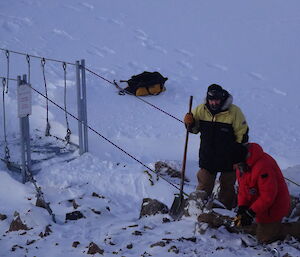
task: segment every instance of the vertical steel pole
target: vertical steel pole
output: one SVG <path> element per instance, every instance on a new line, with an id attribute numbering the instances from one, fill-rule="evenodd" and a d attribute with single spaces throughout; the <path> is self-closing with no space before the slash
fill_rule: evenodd
<path id="1" fill-rule="evenodd" d="M 20 136 L 21 136 L 20 140 L 21 152 L 21 167 L 22 181 L 23 185 L 26 181 L 26 169 L 25 152 L 24 134 L 23 118 L 19 118 L 20 130 Z M 18 87 L 21 86 L 22 83 L 21 76 L 18 76 L 17 79 L 17 85 Z"/>
<path id="2" fill-rule="evenodd" d="M 21 144 L 21 162 L 22 162 L 21 166 L 22 182 L 24 183 L 28 181 L 27 172 L 31 171 L 31 155 L 30 142 L 29 121 L 29 114 L 25 114 L 26 116 L 23 114 L 18 113 L 19 118 L 20 128 L 21 140 L 20 138 Z M 26 75 L 23 75 L 23 79 L 21 79 L 21 75 L 17 77 L 18 84 L 18 88 L 23 85 L 27 83 L 27 79 Z M 23 99 L 19 99 L 19 95 L 18 97 L 18 101 L 23 101 L 21 100 Z M 18 102 L 18 105 L 22 103 Z M 20 111 L 19 109 L 18 107 L 18 111 Z"/>
<path id="3" fill-rule="evenodd" d="M 28 171 L 31 171 L 31 155 L 30 138 L 30 132 L 29 119 L 29 115 L 25 116 L 27 117 L 22 118 L 24 123 L 24 133 L 25 141 L 24 139 L 25 144 L 26 160 L 26 167 Z M 26 84 L 27 84 L 27 77 L 24 73 L 23 78 L 23 83 Z"/>
<path id="4" fill-rule="evenodd" d="M 82 91 L 82 112 L 83 128 L 84 148 L 84 152 L 88 152 L 88 137 L 87 118 L 87 101 L 86 88 L 86 84 L 85 65 L 85 60 L 81 60 L 81 67 Z"/>
<path id="5" fill-rule="evenodd" d="M 83 148 L 83 142 L 82 123 L 82 103 L 81 99 L 82 97 L 81 88 L 80 69 L 80 65 L 79 61 L 76 61 L 76 78 L 77 96 L 77 104 L 78 122 L 78 127 L 79 145 L 79 154 L 81 155 L 84 153 Z"/>
<path id="6" fill-rule="evenodd" d="M 77 96 L 78 121 L 78 125 L 79 143 L 79 151 L 80 155 L 88 151 L 88 140 L 87 119 L 87 114 L 86 87 L 85 65 L 85 60 L 81 60 L 81 64 L 79 61 L 76 61 L 76 74 Z"/>

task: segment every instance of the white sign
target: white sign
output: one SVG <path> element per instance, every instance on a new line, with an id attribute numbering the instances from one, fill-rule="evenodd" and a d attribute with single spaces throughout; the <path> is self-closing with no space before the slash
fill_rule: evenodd
<path id="1" fill-rule="evenodd" d="M 31 114 L 32 112 L 32 100 L 31 89 L 29 84 L 21 84 L 17 89 L 18 110 L 18 117 L 21 118 Z"/>

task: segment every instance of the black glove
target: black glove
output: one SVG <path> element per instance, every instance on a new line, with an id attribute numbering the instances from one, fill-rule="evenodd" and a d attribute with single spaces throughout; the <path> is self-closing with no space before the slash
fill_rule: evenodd
<path id="1" fill-rule="evenodd" d="M 248 211 L 248 207 L 246 206 L 239 206 L 237 212 L 237 216 L 240 215 L 244 214 L 247 209 Z"/>
<path id="2" fill-rule="evenodd" d="M 248 210 L 245 210 L 243 214 L 241 214 L 241 226 L 248 226 L 252 224 L 254 219 L 256 215 L 254 211 L 250 209 L 246 209 Z"/>

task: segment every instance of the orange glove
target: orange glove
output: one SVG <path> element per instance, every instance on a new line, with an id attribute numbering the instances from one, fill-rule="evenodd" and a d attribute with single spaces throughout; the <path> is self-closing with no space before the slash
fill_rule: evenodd
<path id="1" fill-rule="evenodd" d="M 187 113 L 184 118 L 184 122 L 187 127 L 190 127 L 195 121 L 192 113 Z"/>

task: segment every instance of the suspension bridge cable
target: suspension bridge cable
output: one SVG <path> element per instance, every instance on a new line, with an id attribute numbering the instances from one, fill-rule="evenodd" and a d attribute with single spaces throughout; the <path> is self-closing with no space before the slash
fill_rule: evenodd
<path id="1" fill-rule="evenodd" d="M 3 88 L 2 92 L 3 108 L 3 127 L 4 133 L 5 149 L 4 147 L 5 153 L 5 158 L 4 158 L 6 162 L 9 162 L 10 157 L 10 153 L 9 151 L 7 139 L 6 124 L 6 117 L 5 100 L 5 94 L 8 92 L 5 92 L 6 82 L 7 84 L 6 78 L 2 78 L 2 82 Z"/>
<path id="2" fill-rule="evenodd" d="M 67 129 L 67 133 L 65 137 L 66 142 L 69 143 L 70 141 L 71 131 L 69 126 L 67 110 L 67 70 L 66 72 L 67 64 L 65 63 L 63 63 L 64 77 L 64 107 L 66 123 Z"/>
<path id="3" fill-rule="evenodd" d="M 6 50 L 5 53 L 7 61 L 7 72 L 6 87 L 6 93 L 8 93 L 9 79 L 8 81 L 9 75 L 9 71 L 10 61 L 9 63 L 10 58 L 10 54 L 8 50 Z"/>
<path id="4" fill-rule="evenodd" d="M 8 80 L 15 81 L 17 81 L 17 79 L 13 78 L 8 78 Z M 1 79 L 3 79 L 7 80 L 7 78 L 2 76 L 0 76 Z"/>
<path id="5" fill-rule="evenodd" d="M 297 183 L 293 181 L 292 180 L 285 177 L 284 177 L 286 180 L 298 186 L 299 188 L 300 186 L 300 184 Z"/>
<path id="6" fill-rule="evenodd" d="M 45 60 L 50 61 L 62 63 L 64 65 L 68 64 L 76 66 L 76 64 L 74 63 L 64 61 L 60 60 L 33 55 L 20 52 L 6 49 L 2 48 L 0 48 L 0 50 L 5 51 L 6 56 L 7 60 L 7 77 L 5 78 L 1 76 L 0 77 L 0 78 L 5 79 L 7 84 L 6 87 L 6 92 L 8 92 L 8 82 L 9 80 L 13 80 L 17 81 L 17 79 L 11 78 L 9 78 L 9 52 L 13 53 L 26 56 L 26 59 L 28 63 L 28 77 L 30 82 L 30 57 L 41 59 L 43 70 L 44 83 L 45 83 L 46 96 L 45 96 L 38 92 L 40 94 L 47 99 L 47 123 L 46 134 L 50 135 L 50 125 L 48 119 L 48 100 L 54 104 L 56 105 L 52 100 L 48 99 L 47 94 L 47 88 L 46 81 L 44 73 L 44 69 L 43 62 L 45 66 Z M 137 98 L 147 104 L 160 111 L 178 121 L 182 123 L 183 123 L 183 121 L 174 116 L 151 103 L 145 100 L 138 96 L 133 95 Z M 92 74 L 104 80 L 112 85 L 116 86 L 116 82 L 115 81 L 113 82 L 107 79 L 93 71 L 92 70 L 85 67 L 85 71 L 86 70 Z M 297 183 L 287 178 L 284 178 L 287 180 L 296 185 L 300 187 L 300 184 Z M 66 115 L 68 114 L 74 118 L 78 120 L 75 116 L 66 111 Z M 141 163 L 145 167 L 153 172 L 155 172 L 148 167 Z M 67 129 L 66 141 L 68 135 L 71 131 L 69 132 Z M 93 129 L 88 126 L 89 129 L 93 131 L 97 134 Z M 104 139 L 109 141 L 109 140 L 103 137 Z M 61 107 L 57 105 L 57 107 L 61 108 L 62 109 Z M 178 190 L 180 188 L 178 188 L 174 185 Z M 170 182 L 166 180 L 169 184 Z M 66 108 L 62 110 L 66 110 Z M 131 157 L 130 155 L 126 153 L 128 155 Z M 2 83 L 4 83 L 3 80 Z M 135 159 L 133 156 L 132 157 Z"/>
<path id="7" fill-rule="evenodd" d="M 25 53 L 12 50 L 4 49 L 5 48 L 0 48 L 0 50 L 7 52 L 5 53 L 9 53 L 9 52 L 17 54 L 26 56 L 28 64 L 28 75 L 30 80 L 30 62 L 29 64 L 30 57 L 35 58 L 37 58 L 41 60 L 41 62 L 44 61 L 51 61 L 56 62 L 63 63 L 76 66 L 76 64 L 74 63 L 64 61 L 55 59 L 38 56 Z M 136 97 L 141 101 L 164 113 L 165 114 L 182 123 L 184 122 L 173 115 L 165 111 L 151 103 L 145 100 L 138 96 L 134 96 Z M 85 67 L 85 70 L 111 84 L 115 86 L 117 84 L 107 79 L 93 71 L 92 70 Z"/>
<path id="8" fill-rule="evenodd" d="M 46 62 L 44 58 L 41 61 L 42 70 L 44 82 L 45 93 L 46 97 L 46 123 L 47 123 L 46 127 L 45 136 L 50 136 L 50 129 L 51 127 L 49 121 L 49 112 L 48 95 L 47 84 L 46 80 L 45 71 L 45 64 Z"/>
<path id="9" fill-rule="evenodd" d="M 132 96 L 134 96 L 145 103 L 160 111 L 176 120 L 182 123 L 184 122 L 173 115 L 165 111 L 151 103 L 145 100 L 138 96 L 134 95 Z M 85 68 L 87 71 L 96 76 L 102 79 L 115 86 L 118 86 L 115 81 L 113 82 L 107 79 L 93 71 L 91 69 Z"/>
<path id="10" fill-rule="evenodd" d="M 30 69 L 31 71 L 30 62 L 30 57 L 27 53 L 26 58 L 28 66 L 28 83 L 30 83 Z"/>
<path id="11" fill-rule="evenodd" d="M 58 62 L 60 63 L 64 63 L 64 62 L 70 65 L 76 66 L 76 64 L 71 62 L 68 62 L 56 59 L 50 58 L 46 58 L 41 56 L 33 55 L 25 53 L 12 50 L 4 49 L 5 48 L 0 48 L 0 50 L 5 51 L 11 52 L 12 53 L 30 57 L 40 59 L 40 60 L 44 59 L 48 61 Z"/>
<path id="12" fill-rule="evenodd" d="M 180 190 L 180 188 L 160 175 L 154 170 L 142 162 L 126 151 L 104 136 L 87 124 L 84 124 L 88 129 L 92 131 L 97 135 L 104 139 L 106 141 L 111 144 L 118 149 L 137 162 L 152 172 L 165 181 L 172 186 L 178 190 Z M 63 111 L 65 111 L 63 107 L 62 107 L 46 96 L 44 95 L 36 89 L 31 86 L 30 86 L 33 91 L 34 91 L 41 96 L 49 99 L 47 100 Z M 77 117 L 70 113 L 71 112 L 66 111 L 69 116 L 80 122 L 81 122 Z M 188 196 L 185 192 L 184 194 L 187 196 Z"/>

